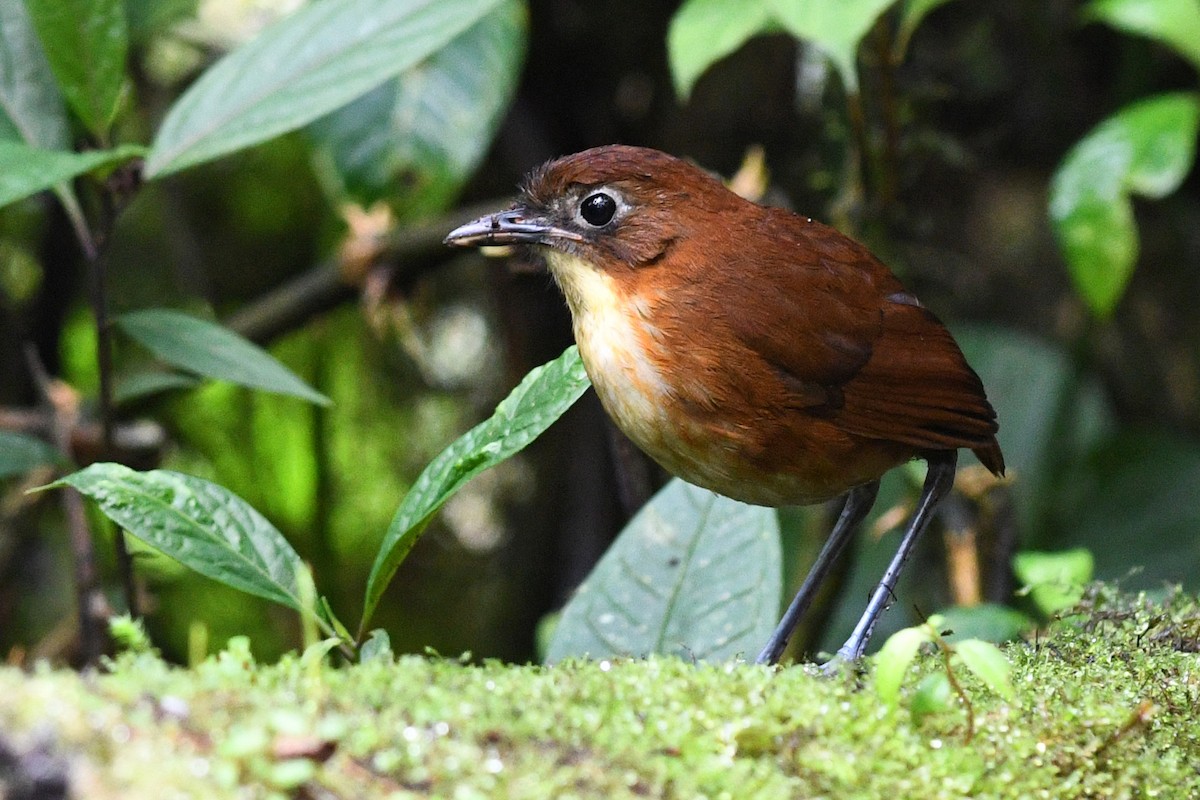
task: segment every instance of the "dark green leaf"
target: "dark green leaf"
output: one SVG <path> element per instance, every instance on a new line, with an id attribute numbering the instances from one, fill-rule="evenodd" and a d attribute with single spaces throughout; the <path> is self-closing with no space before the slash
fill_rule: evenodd
<path id="1" fill-rule="evenodd" d="M 0 1 L 0 141 L 19 141 L 31 146 L 51 150 L 65 150 L 70 148 L 70 131 L 65 109 L 52 72 L 23 2 L 16 0 Z"/>
<path id="2" fill-rule="evenodd" d="M 298 610 L 302 609 L 297 588 L 297 573 L 304 568 L 303 562 L 279 532 L 246 502 L 219 485 L 194 477 L 164 470 L 137 472 L 117 463 L 97 463 L 58 481 L 51 486 L 70 485 L 97 503 L 102 513 L 133 536 L 198 573 L 235 588 Z"/>
<path id="3" fill-rule="evenodd" d="M 921 646 L 932 640 L 932 634 L 928 624 L 899 630 L 890 636 L 873 658 L 874 668 L 874 683 L 877 695 L 885 703 L 894 707 L 898 701 L 900 688 L 905 674 Z"/>
<path id="4" fill-rule="evenodd" d="M 158 132 L 145 168 L 147 177 L 158 177 L 264 141 L 300 127 L 341 106 L 432 55 L 491 11 L 501 0 L 441 0 L 416 4 L 410 0 L 324 0 L 304 7 L 275 24 L 207 70 L 170 109 Z"/>
<path id="5" fill-rule="evenodd" d="M 24 0 L 38 33 L 51 68 L 67 101 L 92 133 L 104 141 L 117 110 L 125 77 L 125 63 L 128 41 L 123 0 Z"/>
<path id="6" fill-rule="evenodd" d="M 35 468 L 45 465 L 59 463 L 61 459 L 56 450 L 51 445 L 37 438 L 9 431 L 0 431 L 0 478 L 23 474 Z"/>
<path id="7" fill-rule="evenodd" d="M 959 642 L 954 646 L 954 652 L 964 665 L 995 693 L 1006 699 L 1013 699 L 1014 693 L 1010 680 L 1011 665 L 999 648 L 993 644 L 979 640 L 972 639 Z"/>
<path id="8" fill-rule="evenodd" d="M 570 657 L 642 656 L 655 653 L 706 661 L 720 661 L 758 653 L 777 621 L 781 588 L 781 559 L 778 524 L 774 510 L 740 503 L 674 479 L 634 517 L 565 607 L 545 657 L 550 664 Z"/>
<path id="9" fill-rule="evenodd" d="M 116 383 L 113 400 L 116 405 L 122 405 L 170 390 L 192 388 L 200 384 L 200 379 L 193 375 L 163 370 L 144 370 L 119 377 Z"/>
<path id="10" fill-rule="evenodd" d="M 125 0 L 125 11 L 130 40 L 137 42 L 143 41 L 181 20 L 194 15 L 198 4 L 198 0 Z"/>
<path id="11" fill-rule="evenodd" d="M 1081 598 L 1086 584 L 1091 581 L 1094 573 L 1094 560 L 1090 550 L 1083 548 L 1050 553 L 1028 551 L 1017 553 L 1013 558 L 1013 571 L 1018 581 L 1030 588 L 1032 601 L 1044 615 L 1050 616 L 1077 603 Z"/>
<path id="12" fill-rule="evenodd" d="M 1200 96 L 1192 93 L 1175 93 L 1156 96 L 1130 105 L 1102 123 L 1071 149 L 1053 177 L 1050 192 L 1050 217 L 1077 289 L 1097 317 L 1109 316 L 1122 295 L 1137 258 L 1138 242 L 1129 195 L 1133 193 L 1158 199 L 1174 191 L 1191 169 L 1200 117 Z"/>
<path id="13" fill-rule="evenodd" d="M 393 197 L 407 218 L 444 210 L 475 169 L 492 140 L 515 89 L 524 50 L 527 23 L 524 3 L 507 0 L 424 62 L 315 123 L 311 129 L 323 149 L 343 190 L 363 205 Z"/>
<path id="14" fill-rule="evenodd" d="M 1127 587 L 1157 587 L 1170 583 L 1182 583 L 1191 591 L 1200 590 L 1200 505 L 1197 489 L 1200 485 L 1200 442 L 1177 431 L 1140 429 L 1123 432 L 1097 445 L 1088 456 L 1073 462 L 1059 493 L 1061 521 L 1055 547 L 1087 546 L 1094 556 L 1096 577 L 1106 580 L 1124 580 Z"/>
<path id="15" fill-rule="evenodd" d="M 114 165 L 143 155 L 146 149 L 137 145 L 126 145 L 110 150 L 102 150 L 79 153 L 36 149 L 13 141 L 0 141 L 0 207 L 45 190 L 53 188 L 62 183 L 85 173 Z"/>
<path id="16" fill-rule="evenodd" d="M 902 61 L 912 36 L 925 17 L 934 10 L 950 0 L 906 0 L 903 4 L 894 47 L 897 62 Z"/>
<path id="17" fill-rule="evenodd" d="M 1084 18 L 1101 21 L 1128 33 L 1145 36 L 1172 47 L 1191 62 L 1194 67 L 1200 70 L 1200 4 L 1193 0 L 1094 0 L 1084 9 Z"/>
<path id="18" fill-rule="evenodd" d="M 440 453 L 419 476 L 399 507 L 381 544 L 368 581 L 360 632 L 364 630 L 390 580 L 435 513 L 449 498 L 478 473 L 505 460 L 523 449 L 563 414 L 590 385 L 575 346 L 571 346 L 558 358 L 531 371 L 497 407 L 492 416 L 469 431 Z"/>
<path id="19" fill-rule="evenodd" d="M 248 387 L 297 397 L 322 405 L 329 405 L 329 399 L 309 386 L 267 352 L 221 325 L 170 309 L 147 309 L 122 315 L 115 320 L 122 330 L 167 363 L 198 374 Z"/>

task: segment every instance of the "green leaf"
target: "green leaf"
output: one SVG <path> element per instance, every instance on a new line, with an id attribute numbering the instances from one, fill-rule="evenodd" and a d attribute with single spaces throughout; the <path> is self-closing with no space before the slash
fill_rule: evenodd
<path id="1" fill-rule="evenodd" d="M 125 77 L 125 64 L 128 42 L 123 0 L 24 0 L 40 37 L 51 68 L 67 101 L 90 131 L 101 139 L 105 139 L 117 110 Z"/>
<path id="2" fill-rule="evenodd" d="M 1056 529 L 1055 547 L 1087 546 L 1094 556 L 1096 578 L 1122 581 L 1122 588 L 1152 588 L 1182 582 L 1189 591 L 1200 591 L 1200 503 L 1197 499 L 1197 488 L 1200 484 L 1200 441 L 1166 428 L 1125 430 L 1097 444 L 1085 458 L 1075 459 L 1055 492 L 1061 521 Z"/>
<path id="3" fill-rule="evenodd" d="M 778 522 L 773 509 L 743 504 L 674 478 L 630 522 L 564 608 L 545 657 L 548 664 L 572 657 L 644 656 L 655 653 L 702 661 L 721 661 L 755 653 L 768 638 L 778 618 L 781 589 L 781 558 Z"/>
<path id="4" fill-rule="evenodd" d="M 80 153 L 36 149 L 13 141 L 0 141 L 0 207 L 45 190 L 53 188 L 62 183 L 85 173 L 115 165 L 143 155 L 146 149 L 138 145 L 124 145 L 111 150 L 99 150 Z"/>
<path id="5" fill-rule="evenodd" d="M 1192 63 L 1195 68 L 1200 69 L 1200 4 L 1195 0 L 1093 0 L 1083 11 L 1083 19 L 1103 22 L 1117 29 L 1131 34 L 1144 36 L 1173 48 Z"/>
<path id="6" fill-rule="evenodd" d="M 1014 696 L 1014 691 L 1010 681 L 1011 665 L 1003 653 L 996 645 L 976 639 L 968 639 L 954 644 L 954 652 L 964 665 L 995 693 L 1010 701 Z"/>
<path id="7" fill-rule="evenodd" d="M 329 405 L 329 399 L 308 385 L 267 352 L 221 325 L 170 309 L 147 309 L 121 315 L 116 321 L 122 330 L 167 363 L 194 373 L 252 388 L 297 397 L 321 405 Z"/>
<path id="8" fill-rule="evenodd" d="M 165 470 L 138 472 L 115 463 L 98 463 L 56 481 L 51 487 L 71 486 L 96 502 L 102 512 L 129 534 L 194 571 L 232 587 L 301 611 L 296 575 L 305 566 L 296 552 L 272 525 L 241 498 L 218 485 L 199 478 Z"/>
<path id="9" fill-rule="evenodd" d="M 1200 115 L 1200 96 L 1193 93 L 1170 93 L 1135 102 L 1102 123 L 1071 149 L 1052 179 L 1049 208 L 1051 220 L 1078 291 L 1096 316 L 1103 318 L 1111 314 L 1124 291 L 1137 258 L 1138 242 L 1129 194 L 1133 193 L 1157 199 L 1175 191 L 1192 167 Z"/>
<path id="10" fill-rule="evenodd" d="M 1003 642 L 1017 639 L 1024 633 L 1032 629 L 1035 623 L 1029 616 L 1015 609 L 995 603 L 982 603 L 972 606 L 958 606 L 945 609 L 938 613 L 944 618 L 943 626 L 953 632 L 945 636 L 946 641 L 952 643 L 967 639 L 979 639 L 992 642 Z"/>
<path id="11" fill-rule="evenodd" d="M 131 41 L 141 42 L 179 21 L 194 15 L 198 4 L 198 0 L 125 0 L 125 13 Z"/>
<path id="12" fill-rule="evenodd" d="M 0 479 L 26 473 L 40 466 L 57 463 L 62 460 L 54 447 L 39 439 L 19 433 L 0 430 Z"/>
<path id="13" fill-rule="evenodd" d="M 21 141 L 31 146 L 53 150 L 68 150 L 71 143 L 69 124 L 61 95 L 24 3 L 8 1 L 0 3 L 0 141 Z"/>
<path id="14" fill-rule="evenodd" d="M 408 0 L 324 0 L 304 7 L 269 28 L 253 40 L 224 57 L 200 77 L 171 108 L 157 133 L 146 167 L 146 177 L 159 177 L 258 143 L 300 127 L 341 106 L 432 55 L 498 5 L 501 0 L 440 0 L 431 3 Z"/>
<path id="15" fill-rule="evenodd" d="M 688 0 L 673 16 L 668 33 L 668 56 L 677 95 L 685 100 L 696 80 L 709 66 L 732 53 L 754 36 L 783 30 L 818 47 L 834 64 L 849 92 L 858 93 L 856 57 L 859 44 L 878 19 L 896 0 L 841 0 L 835 3 L 827 0 Z"/>
<path id="16" fill-rule="evenodd" d="M 1044 615 L 1049 616 L 1076 604 L 1081 598 L 1086 584 L 1092 580 L 1094 572 L 1094 560 L 1090 550 L 1083 548 L 1050 553 L 1028 551 L 1017 553 L 1013 558 L 1013 569 L 1017 580 L 1031 589 L 1030 595 L 1035 605 Z"/>
<path id="17" fill-rule="evenodd" d="M 493 415 L 451 444 L 428 464 L 400 505 L 383 540 L 369 576 L 360 631 L 361 636 L 393 575 L 425 529 L 433 515 L 444 503 L 474 476 L 516 454 L 536 438 L 564 413 L 590 385 L 576 347 L 571 346 L 558 358 L 531 371 L 497 407 Z"/>
<path id="18" fill-rule="evenodd" d="M 148 369 L 125 375 L 119 376 L 114 389 L 113 403 L 119 406 L 170 390 L 192 388 L 200 384 L 200 379 L 193 375 L 164 370 Z"/>
<path id="19" fill-rule="evenodd" d="M 873 658 L 875 667 L 874 682 L 876 693 L 882 701 L 893 707 L 897 704 L 901 685 L 905 674 L 921 646 L 926 643 L 932 641 L 932 629 L 926 624 L 900 630 L 891 636 Z"/>
<path id="20" fill-rule="evenodd" d="M 686 100 L 697 79 L 714 63 L 733 53 L 754 35 L 779 30 L 766 0 L 689 0 L 672 16 L 667 37 L 668 58 L 677 95 L 682 100 Z"/>
<path id="21" fill-rule="evenodd" d="M 856 64 L 858 46 L 878 19 L 897 0 L 841 0 L 837 3 L 826 0 L 774 0 L 773 5 L 778 20 L 787 31 L 798 38 L 810 41 L 823 51 L 839 72 L 847 91 L 853 94 L 859 92 Z"/>
<path id="22" fill-rule="evenodd" d="M 894 46 L 895 57 L 897 62 L 902 61 L 912 36 L 925 17 L 935 9 L 949 2 L 949 0 L 904 0 Z"/>
<path id="23" fill-rule="evenodd" d="M 514 92 L 524 52 L 527 23 L 526 6 L 516 0 L 507 0 L 424 62 L 315 123 L 311 128 L 342 190 L 364 205 L 392 197 L 407 218 L 444 210 L 476 168 L 490 144 Z"/>
<path id="24" fill-rule="evenodd" d="M 928 716 L 942 712 L 950 708 L 954 700 L 954 694 L 947 674 L 943 671 L 938 671 L 926 675 L 918 684 L 912 695 L 909 706 L 914 725 L 920 725 Z"/>

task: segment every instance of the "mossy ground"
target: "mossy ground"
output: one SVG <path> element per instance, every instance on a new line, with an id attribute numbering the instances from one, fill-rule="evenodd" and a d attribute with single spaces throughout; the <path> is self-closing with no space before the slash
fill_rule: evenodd
<path id="1" fill-rule="evenodd" d="M 1078 610 L 1035 641 L 1008 645 L 1016 700 L 1002 701 L 964 671 L 958 675 L 974 707 L 976 735 L 966 740 L 966 712 L 960 703 L 916 721 L 908 703 L 921 675 L 943 668 L 935 655 L 920 658 L 897 709 L 888 709 L 861 677 L 821 678 L 802 668 L 772 670 L 743 664 L 699 665 L 668 659 L 568 663 L 549 668 L 409 657 L 330 669 L 316 653 L 258 666 L 237 645 L 191 670 L 169 666 L 151 655 L 122 656 L 106 674 L 0 669 L 0 796 L 16 797 L 42 774 L 65 776 L 76 798 L 268 797 L 625 798 L 1053 798 L 1200 797 L 1200 613 L 1196 600 L 1175 592 L 1157 602 L 1096 589 Z"/>

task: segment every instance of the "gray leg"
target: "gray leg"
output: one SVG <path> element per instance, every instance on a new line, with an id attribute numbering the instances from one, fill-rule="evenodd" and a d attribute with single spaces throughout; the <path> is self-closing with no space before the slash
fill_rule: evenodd
<path id="1" fill-rule="evenodd" d="M 899 575 L 917 540 L 928 525 L 938 504 L 952 489 L 957 459 L 957 451 L 944 451 L 927 458 L 929 467 L 917 508 L 901 541 L 898 549 L 879 584 L 874 591 L 864 612 L 851 635 L 827 667 L 834 667 L 841 662 L 853 662 L 861 658 L 875 625 L 894 593 Z"/>
<path id="2" fill-rule="evenodd" d="M 799 622 L 811 603 L 819 587 L 849 540 L 874 503 L 879 487 L 878 480 L 848 491 L 844 506 L 834 527 L 804 581 L 766 645 L 756 659 L 757 664 L 773 664 L 777 662 Z"/>

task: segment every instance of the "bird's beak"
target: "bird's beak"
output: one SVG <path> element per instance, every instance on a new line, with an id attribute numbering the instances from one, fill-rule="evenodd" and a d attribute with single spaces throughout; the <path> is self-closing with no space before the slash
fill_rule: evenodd
<path id="1" fill-rule="evenodd" d="M 583 240 L 578 233 L 561 228 L 540 215 L 533 214 L 518 205 L 513 208 L 478 218 L 451 231 L 444 239 L 444 244 L 460 246 L 495 246 L 522 243 L 547 244 L 557 239 Z"/>

